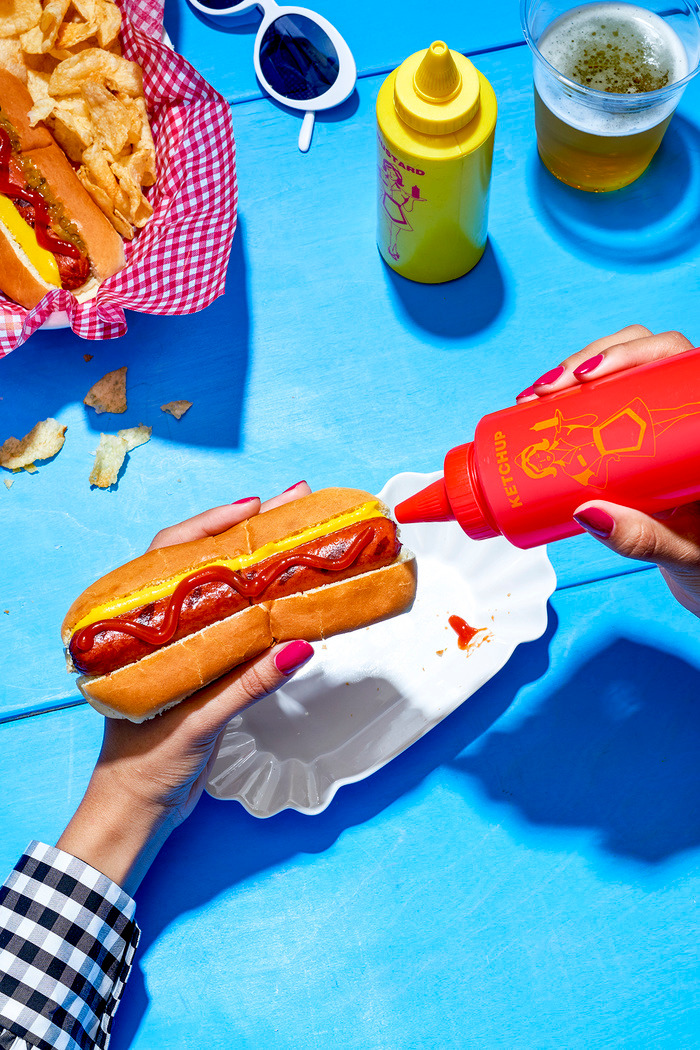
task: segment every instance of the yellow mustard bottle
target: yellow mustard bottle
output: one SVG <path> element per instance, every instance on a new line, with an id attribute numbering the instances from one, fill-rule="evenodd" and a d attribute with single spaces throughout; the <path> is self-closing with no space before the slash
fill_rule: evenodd
<path id="1" fill-rule="evenodd" d="M 488 201 L 497 110 L 496 96 L 488 81 L 463 54 L 450 50 L 443 41 L 435 41 L 429 48 L 411 55 L 384 82 L 377 98 L 378 151 L 378 247 L 387 265 L 403 276 L 422 283 L 439 283 L 460 277 L 476 265 L 486 248 Z"/>

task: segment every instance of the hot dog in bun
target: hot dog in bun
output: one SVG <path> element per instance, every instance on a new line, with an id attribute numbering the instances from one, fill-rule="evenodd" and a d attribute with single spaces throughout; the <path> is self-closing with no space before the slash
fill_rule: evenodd
<path id="1" fill-rule="evenodd" d="M 29 92 L 19 78 L 0 68 L 0 290 L 23 307 L 33 308 L 51 288 L 64 288 L 79 295 L 119 271 L 125 264 L 123 240 L 82 185 L 70 163 L 45 126 L 41 122 L 32 128 L 28 116 L 33 104 Z"/>
<path id="2" fill-rule="evenodd" d="M 415 595 L 416 573 L 414 556 L 402 548 L 387 508 L 369 493 L 355 489 L 333 488 L 322 490 L 253 517 L 216 536 L 153 550 L 108 574 L 86 590 L 72 605 L 61 628 L 71 670 L 82 673 L 77 683 L 84 697 L 103 714 L 139 722 L 159 713 L 277 642 L 300 638 L 312 641 L 367 625 L 408 609 Z"/>

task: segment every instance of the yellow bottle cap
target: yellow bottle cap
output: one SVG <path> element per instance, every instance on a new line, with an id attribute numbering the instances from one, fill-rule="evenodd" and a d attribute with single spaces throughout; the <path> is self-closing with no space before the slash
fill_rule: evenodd
<path id="1" fill-rule="evenodd" d="M 428 49 L 415 53 L 405 60 L 397 71 L 394 89 L 394 103 L 398 116 L 413 129 L 422 133 L 439 135 L 457 131 L 473 119 L 480 106 L 480 87 L 478 73 L 470 60 L 458 52 L 451 51 L 443 41 L 434 41 Z"/>

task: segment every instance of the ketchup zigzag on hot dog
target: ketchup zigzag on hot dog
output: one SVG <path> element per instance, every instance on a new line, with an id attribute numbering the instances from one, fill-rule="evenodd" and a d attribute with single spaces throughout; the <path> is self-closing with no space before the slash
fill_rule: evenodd
<path id="1" fill-rule="evenodd" d="M 47 292 L 58 287 L 77 293 L 88 290 L 120 270 L 125 264 L 124 246 L 121 237 L 84 188 L 67 158 L 43 123 L 32 127 L 28 120 L 33 101 L 24 84 L 14 75 L 0 68 L 0 290 L 20 305 L 30 308 L 38 304 Z"/>
<path id="2" fill-rule="evenodd" d="M 217 536 L 154 550 L 117 569 L 92 585 L 72 604 L 61 630 L 71 669 L 80 671 L 79 688 L 88 701 L 105 714 L 141 721 L 165 709 L 275 643 L 296 638 L 315 640 L 366 625 L 408 609 L 415 595 L 416 575 L 414 556 L 403 549 L 387 508 L 369 493 L 360 490 L 335 488 L 320 491 L 249 519 Z"/>

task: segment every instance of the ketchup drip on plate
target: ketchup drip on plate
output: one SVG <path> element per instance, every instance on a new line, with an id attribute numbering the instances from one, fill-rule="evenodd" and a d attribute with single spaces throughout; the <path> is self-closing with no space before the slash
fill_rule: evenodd
<path id="1" fill-rule="evenodd" d="M 90 650 L 97 635 L 106 630 L 117 630 L 155 646 L 166 644 L 175 634 L 184 600 L 192 590 L 204 583 L 222 582 L 227 584 L 245 599 L 258 599 L 271 583 L 291 568 L 298 566 L 342 571 L 350 567 L 373 538 L 375 530 L 369 525 L 355 539 L 342 556 L 331 559 L 318 555 L 292 552 L 254 573 L 245 575 L 239 571 L 219 565 L 205 567 L 190 574 L 181 580 L 172 595 L 161 627 L 148 626 L 131 619 L 111 618 L 97 621 L 86 626 L 75 635 L 72 644 L 78 652 L 86 652 Z"/>
<path id="2" fill-rule="evenodd" d="M 458 637 L 458 647 L 465 651 L 474 637 L 481 629 L 472 627 L 462 618 L 456 615 L 451 615 L 448 620 L 449 625 L 454 629 Z"/>
<path id="3" fill-rule="evenodd" d="M 84 255 L 75 245 L 56 236 L 50 229 L 50 215 L 46 202 L 40 194 L 27 186 L 23 187 L 12 182 L 10 176 L 10 160 L 12 153 L 11 138 L 4 128 L 0 128 L 0 192 L 14 201 L 26 201 L 33 209 L 33 224 L 39 245 L 57 255 L 66 255 L 79 260 Z"/>

